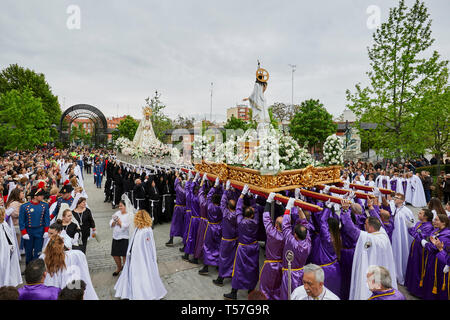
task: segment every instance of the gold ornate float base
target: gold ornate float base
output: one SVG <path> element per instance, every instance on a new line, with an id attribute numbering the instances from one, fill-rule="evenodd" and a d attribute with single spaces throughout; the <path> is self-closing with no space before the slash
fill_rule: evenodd
<path id="1" fill-rule="evenodd" d="M 299 169 L 282 171 L 275 175 L 263 175 L 257 170 L 233 166 L 222 163 L 212 163 L 203 161 L 202 163 L 195 164 L 196 171 L 210 174 L 214 176 L 218 176 L 221 181 L 229 180 L 243 184 L 248 184 L 266 192 L 279 192 L 285 190 L 291 190 L 297 188 L 309 188 L 321 184 L 329 184 L 341 182 L 340 175 L 341 166 L 317 167 L 309 166 L 303 169 Z"/>

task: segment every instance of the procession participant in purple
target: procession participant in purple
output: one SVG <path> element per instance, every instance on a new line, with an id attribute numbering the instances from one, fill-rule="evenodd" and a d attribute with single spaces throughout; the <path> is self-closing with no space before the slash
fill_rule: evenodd
<path id="1" fill-rule="evenodd" d="M 287 204 L 282 223 L 282 230 L 284 241 L 282 261 L 282 272 L 281 299 L 286 301 L 294 289 L 302 285 L 303 272 L 303 268 L 306 262 L 306 260 L 311 250 L 311 239 L 308 231 L 306 218 L 302 210 L 300 208 L 299 211 L 300 223 L 296 224 L 294 231 L 292 233 L 291 224 L 291 211 L 294 206 L 295 198 L 290 198 Z M 288 262 L 286 259 L 286 253 L 288 250 L 293 252 L 294 258 L 291 264 L 291 292 L 288 292 L 288 279 L 289 275 L 288 268 Z"/>
<path id="2" fill-rule="evenodd" d="M 365 213 L 365 211 L 363 211 L 364 205 L 361 203 L 352 203 L 350 207 L 351 211 L 351 217 L 354 223 L 360 230 L 364 230 L 365 226 L 365 222 L 367 217 Z M 356 201 L 358 202 L 361 200 L 357 198 L 356 197 Z"/>
<path id="3" fill-rule="evenodd" d="M 406 270 L 408 260 L 409 252 L 413 238 L 407 230 L 415 225 L 415 217 L 411 210 L 406 207 L 404 201 L 405 200 L 404 195 L 397 193 L 394 198 L 394 201 L 391 201 L 391 210 L 394 211 L 392 215 L 394 219 L 394 229 L 392 235 L 392 248 L 396 265 L 396 270 L 397 282 L 402 285 L 404 285 L 404 277 Z"/>
<path id="4" fill-rule="evenodd" d="M 204 189 L 209 186 L 207 177 L 206 172 L 203 176 L 200 186 L 202 187 L 199 193 L 199 197 L 200 219 L 198 225 L 198 229 L 195 244 L 194 255 L 194 259 L 189 261 L 192 263 L 198 264 L 198 259 L 201 259 L 203 256 L 203 249 L 205 234 L 206 229 L 208 220 L 207 217 L 207 197 L 206 193 L 210 191 Z"/>
<path id="5" fill-rule="evenodd" d="M 397 185 L 399 181 L 398 178 L 398 172 L 394 172 L 394 176 L 390 179 L 390 190 L 394 191 L 392 192 L 397 192 Z"/>
<path id="6" fill-rule="evenodd" d="M 322 268 L 325 273 L 325 286 L 338 296 L 340 296 L 341 278 L 341 271 L 339 262 L 342 243 L 339 227 L 339 221 L 331 216 L 332 214 L 331 208 L 332 204 L 328 201 L 322 211 L 318 211 L 313 213 L 319 223 L 319 241 L 315 243 L 316 247 L 311 249 L 310 258 L 311 263 L 318 265 Z"/>
<path id="7" fill-rule="evenodd" d="M 176 197 L 176 203 L 174 208 L 170 230 L 170 238 L 166 245 L 166 246 L 173 247 L 173 237 L 183 237 L 184 231 L 184 220 L 186 212 L 186 197 L 184 187 L 184 182 L 180 182 L 181 178 L 178 172 L 175 173 L 176 178 L 174 183 L 175 187 Z"/>
<path id="8" fill-rule="evenodd" d="M 375 199 L 368 199 L 368 203 L 369 215 L 378 218 L 382 224 L 382 225 L 389 237 L 391 244 L 392 242 L 392 235 L 394 228 L 394 220 L 393 218 L 388 211 L 384 209 L 380 209 L 378 205 L 378 198 L 373 198 Z M 386 201 L 384 197 L 382 201 Z"/>
<path id="9" fill-rule="evenodd" d="M 222 232 L 222 211 L 220 205 L 221 197 L 219 193 L 221 190 L 219 180 L 217 177 L 215 183 L 208 193 L 207 198 L 207 210 L 206 210 L 208 222 L 207 223 L 206 229 L 202 235 L 204 239 L 203 244 L 203 259 L 204 267 L 199 272 L 200 275 L 208 275 L 208 266 L 219 266 L 219 254 Z"/>
<path id="10" fill-rule="evenodd" d="M 376 217 L 370 217 L 366 218 L 365 231 L 362 231 L 354 225 L 349 213 L 350 202 L 342 199 L 341 203 L 342 209 L 341 216 L 342 228 L 347 235 L 356 241 L 355 252 L 353 256 L 350 287 L 349 300 L 367 300 L 370 296 L 370 292 L 367 286 L 366 272 L 370 265 L 378 265 L 386 267 L 393 276 L 395 276 L 396 269 L 390 241 L 385 231 L 381 226 L 381 222 Z M 394 281 L 393 286 L 397 290 L 397 283 Z"/>
<path id="11" fill-rule="evenodd" d="M 445 267 L 444 263 L 438 259 L 439 248 L 447 248 L 450 244 L 450 238 L 449 219 L 446 215 L 438 214 L 433 220 L 433 225 L 435 228 L 430 236 L 428 241 L 424 239 L 422 241 L 422 245 L 425 249 L 426 261 L 426 269 L 423 277 L 424 299 L 427 300 L 448 300 L 449 296 L 447 287 L 448 283 L 448 278 L 446 279 L 445 274 L 443 271 Z M 446 280 L 447 284 L 443 281 Z"/>
<path id="12" fill-rule="evenodd" d="M 270 214 L 271 208 L 271 204 L 276 194 L 272 192 L 268 196 L 264 210 L 263 216 L 263 220 L 267 235 L 266 246 L 266 258 L 260 272 L 259 285 L 260 291 L 270 300 L 280 300 L 281 294 L 282 258 L 284 241 L 282 231 L 282 223 L 283 219 L 281 216 L 276 218 L 274 227 Z"/>
<path id="13" fill-rule="evenodd" d="M 341 300 L 348 300 L 349 298 L 351 280 L 352 266 L 357 239 L 354 237 L 352 232 L 345 228 L 341 228 L 341 234 L 342 244 L 340 261 L 341 273 Z M 343 220 L 343 216 L 341 213 L 340 218 L 341 225 L 343 225 L 342 218 Z"/>
<path id="14" fill-rule="evenodd" d="M 236 203 L 235 199 L 230 199 L 231 192 L 230 188 L 232 184 L 227 180 L 225 190 L 222 196 L 220 206 L 223 214 L 222 225 L 222 236 L 219 251 L 219 271 L 218 278 L 213 280 L 214 285 L 223 286 L 223 282 L 224 278 L 229 278 L 232 276 L 233 264 L 237 246 L 238 233 L 237 228 Z"/>
<path id="15" fill-rule="evenodd" d="M 185 250 L 188 231 L 190 220 L 191 222 L 192 210 L 192 197 L 188 196 L 190 186 L 193 182 L 192 183 L 193 176 L 191 171 L 189 171 L 188 174 L 187 180 L 185 180 L 185 189 L 186 205 L 186 209 L 184 218 L 183 239 L 183 247 L 179 249 L 181 253 L 185 251 Z"/>
<path id="16" fill-rule="evenodd" d="M 421 241 L 430 236 L 434 228 L 432 224 L 433 214 L 430 209 L 422 209 L 418 215 L 419 221 L 415 226 L 408 229 L 409 233 L 414 239 L 411 245 L 405 276 L 405 285 L 410 293 L 418 297 L 423 298 L 423 287 L 419 286 L 422 273 L 424 272 L 423 268 L 424 264 L 424 249 L 421 245 Z"/>
<path id="17" fill-rule="evenodd" d="M 44 285 L 44 281 L 47 274 L 44 260 L 40 259 L 37 259 L 32 261 L 27 265 L 24 273 L 25 275 L 26 285 L 18 289 L 19 293 L 19 300 L 57 300 L 59 293 L 61 289 L 57 287 L 49 286 Z"/>
<path id="18" fill-rule="evenodd" d="M 249 189 L 248 185 L 244 185 L 241 195 L 238 200 L 236 210 L 238 234 L 238 244 L 233 264 L 232 277 L 232 289 L 230 293 L 224 295 L 224 299 L 237 300 L 237 291 L 240 289 L 246 289 L 249 293 L 254 290 L 258 281 L 259 261 L 259 245 L 256 239 L 259 221 L 259 217 L 255 215 L 254 208 L 249 205 L 244 208 L 244 198 L 248 193 Z"/>
<path id="19" fill-rule="evenodd" d="M 263 214 L 265 210 L 266 199 L 265 198 L 261 196 L 255 195 L 256 202 L 254 206 L 255 212 L 259 217 L 259 222 L 257 236 L 257 240 L 260 241 L 266 242 L 267 238 L 266 231 L 263 220 Z"/>
<path id="20" fill-rule="evenodd" d="M 369 289 L 372 293 L 371 297 L 368 298 L 368 300 L 406 300 L 403 294 L 399 290 L 392 288 L 392 279 L 389 272 L 386 268 L 381 266 L 371 265 L 367 271 L 367 281 Z"/>
<path id="21" fill-rule="evenodd" d="M 187 231 L 186 240 L 185 253 L 182 257 L 183 260 L 198 264 L 198 260 L 194 258 L 193 260 L 189 260 L 189 255 L 193 255 L 194 253 L 196 239 L 200 217 L 199 189 L 198 181 L 200 176 L 198 172 L 192 182 L 188 185 L 188 189 L 186 193 L 186 197 L 191 199 L 192 210 L 190 215 L 190 219 Z M 204 191 L 205 184 L 200 188 Z"/>

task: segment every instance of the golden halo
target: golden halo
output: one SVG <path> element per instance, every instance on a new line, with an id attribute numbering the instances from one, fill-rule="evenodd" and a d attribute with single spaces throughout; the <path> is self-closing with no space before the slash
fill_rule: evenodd
<path id="1" fill-rule="evenodd" d="M 269 77 L 269 75 L 268 71 L 262 68 L 259 68 L 256 72 L 256 77 L 260 82 L 264 82 L 264 83 L 268 81 Z"/>

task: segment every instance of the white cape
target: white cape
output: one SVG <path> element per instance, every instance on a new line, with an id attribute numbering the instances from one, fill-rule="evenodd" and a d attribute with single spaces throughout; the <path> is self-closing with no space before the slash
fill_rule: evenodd
<path id="1" fill-rule="evenodd" d="M 22 283 L 21 271 L 19 262 L 18 253 L 18 246 L 14 244 L 16 236 L 13 230 L 9 227 L 8 223 L 4 221 L 4 222 L 0 224 L 0 287 L 5 286 L 13 286 L 15 287 Z M 11 247 L 8 242 L 7 236 L 12 244 Z M 13 249 L 11 252 L 11 248 Z"/>
<path id="2" fill-rule="evenodd" d="M 394 217 L 394 227 L 392 235 L 392 249 L 395 259 L 396 270 L 397 280 L 399 284 L 404 285 L 404 280 L 409 254 L 410 247 L 413 240 L 413 237 L 409 234 L 408 229 L 408 224 L 414 224 L 415 222 L 414 215 L 410 209 L 404 206 L 398 209 Z M 393 215 L 395 212 L 395 206 L 392 210 Z"/>
<path id="3" fill-rule="evenodd" d="M 390 240 L 383 228 L 381 228 L 379 232 L 371 233 L 364 231 L 361 232 L 356 245 L 353 261 L 351 277 L 351 283 L 349 300 L 366 300 L 371 296 L 371 292 L 368 287 L 367 282 L 367 270 L 370 265 L 375 265 L 382 266 L 388 269 L 393 280 L 392 287 L 397 289 L 395 265 Z"/>
<path id="4" fill-rule="evenodd" d="M 404 195 L 403 185 L 403 181 L 405 181 L 405 179 L 400 177 L 397 180 L 396 193 L 399 193 Z"/>
<path id="5" fill-rule="evenodd" d="M 84 296 L 84 300 L 99 300 L 92 283 L 89 271 L 88 265 L 85 254 L 79 250 L 69 250 L 65 252 L 65 256 L 66 269 L 59 271 L 51 277 L 48 273 L 44 281 L 44 285 L 58 287 L 62 289 L 70 282 L 74 280 L 83 280 L 86 284 L 86 288 Z M 40 257 L 42 259 L 46 258 L 43 253 Z"/>
<path id="6" fill-rule="evenodd" d="M 130 240 L 127 255 L 126 262 L 119 278 L 114 288 L 116 290 L 115 297 L 119 297 L 123 299 L 138 300 L 158 300 L 163 298 L 167 293 L 159 275 L 154 238 L 152 229 L 150 228 L 137 229 Z"/>
<path id="7" fill-rule="evenodd" d="M 423 186 L 421 179 L 415 175 L 413 175 L 412 180 L 412 185 L 414 189 L 412 192 L 412 196 L 411 203 L 414 207 L 425 207 L 427 204 Z"/>
<path id="8" fill-rule="evenodd" d="M 412 201 L 413 192 L 412 189 L 412 178 L 407 178 L 407 184 L 405 198 L 406 203 L 410 203 L 411 205 Z"/>

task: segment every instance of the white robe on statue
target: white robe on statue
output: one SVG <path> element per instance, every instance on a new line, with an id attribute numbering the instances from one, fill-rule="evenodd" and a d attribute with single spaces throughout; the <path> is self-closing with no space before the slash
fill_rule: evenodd
<path id="1" fill-rule="evenodd" d="M 22 283 L 21 271 L 20 266 L 18 255 L 18 247 L 15 242 L 16 236 L 14 231 L 10 227 L 6 221 L 0 224 L 0 287 L 5 286 L 13 286 L 15 287 Z"/>
<path id="2" fill-rule="evenodd" d="M 421 179 L 415 175 L 413 175 L 412 180 L 412 185 L 413 189 L 412 194 L 412 200 L 411 204 L 415 207 L 425 207 L 427 204 L 423 186 Z"/>
<path id="3" fill-rule="evenodd" d="M 404 278 L 406 271 L 410 248 L 413 238 L 408 231 L 409 227 L 415 225 L 415 220 L 414 215 L 410 209 L 405 206 L 401 206 L 400 208 L 396 208 L 393 204 L 394 201 L 391 201 L 391 208 L 394 219 L 394 227 L 392 235 L 392 249 L 395 259 L 396 270 L 397 280 L 399 284 L 404 285 Z"/>
<path id="4" fill-rule="evenodd" d="M 130 239 L 127 254 L 126 262 L 118 280 L 114 288 L 116 291 L 115 296 L 123 299 L 138 300 L 158 300 L 163 298 L 167 293 L 159 275 L 154 238 L 152 229 L 149 226 L 148 228 L 138 229 L 136 228 L 132 238 Z"/>
<path id="5" fill-rule="evenodd" d="M 365 231 L 361 231 L 360 235 L 357 242 L 354 255 L 352 267 L 350 293 L 349 300 L 367 300 L 372 294 L 367 285 L 367 270 L 370 265 L 375 265 L 382 266 L 388 269 L 393 280 L 392 287 L 397 290 L 395 264 L 391 244 L 388 236 L 382 227 L 379 232 L 369 233 Z"/>
<path id="6" fill-rule="evenodd" d="M 255 85 L 252 93 L 249 97 L 250 107 L 251 105 L 252 111 L 252 119 L 260 123 L 266 122 L 270 122 L 269 116 L 267 111 L 266 110 L 266 101 L 264 95 L 263 89 L 263 85 L 261 83 L 255 82 Z"/>
<path id="7" fill-rule="evenodd" d="M 86 288 L 84 296 L 84 300 L 99 300 L 92 283 L 89 271 L 87 260 L 85 255 L 82 251 L 78 250 L 69 250 L 65 252 L 65 257 L 66 269 L 58 271 L 57 273 L 52 276 L 48 273 L 44 281 L 44 285 L 58 287 L 62 289 L 70 282 L 74 280 L 83 280 L 86 284 Z M 40 256 L 41 259 L 45 259 L 45 253 Z"/>

